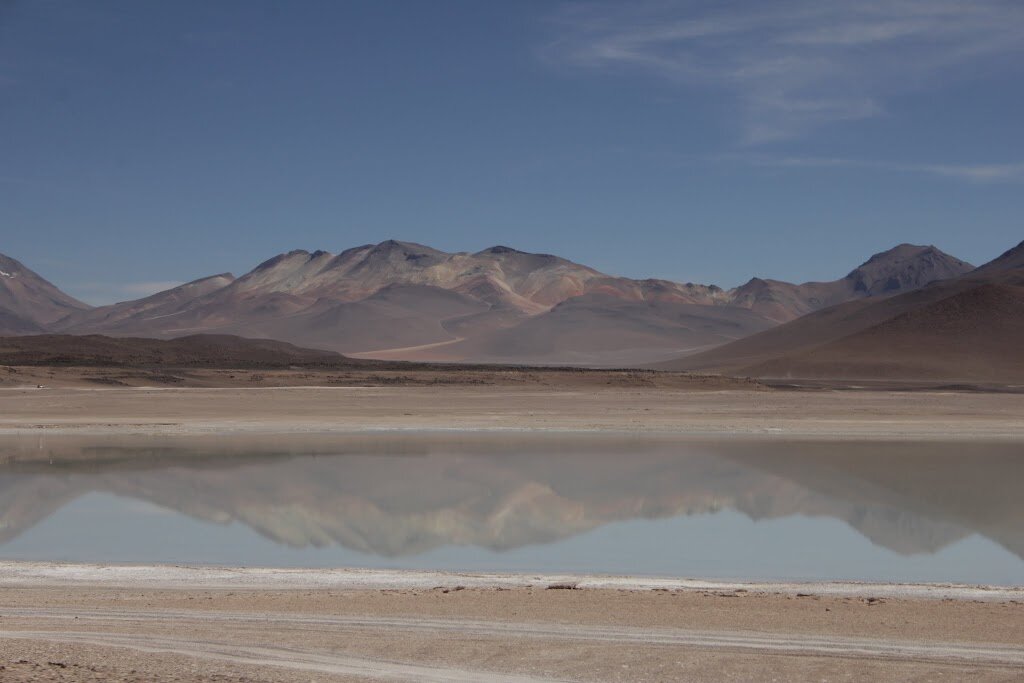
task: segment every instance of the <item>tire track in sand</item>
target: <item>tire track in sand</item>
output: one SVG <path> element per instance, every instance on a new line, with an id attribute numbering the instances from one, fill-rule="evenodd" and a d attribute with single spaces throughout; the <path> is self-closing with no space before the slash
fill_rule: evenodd
<path id="1" fill-rule="evenodd" d="M 344 675 L 392 681 L 406 681 L 414 683 L 556 683 L 553 679 L 549 679 L 503 673 L 413 664 L 276 647 L 240 645 L 135 633 L 130 634 L 107 632 L 69 631 L 0 631 L 0 639 L 24 639 L 69 644 L 124 648 L 146 653 L 184 655 L 193 658 L 259 666 L 269 666 L 301 671 Z"/>
<path id="2" fill-rule="evenodd" d="M 770 633 L 743 631 L 717 631 L 596 625 L 583 625 L 408 617 L 341 616 L 284 613 L 174 610 L 138 610 L 17 608 L 3 608 L 0 613 L 4 617 L 63 620 L 79 619 L 108 622 L 166 622 L 229 623 L 336 630 L 394 631 L 507 638 L 531 638 L 660 646 L 675 646 L 763 653 L 980 665 L 1024 668 L 1024 647 L 989 643 L 958 643 L 785 633 Z"/>

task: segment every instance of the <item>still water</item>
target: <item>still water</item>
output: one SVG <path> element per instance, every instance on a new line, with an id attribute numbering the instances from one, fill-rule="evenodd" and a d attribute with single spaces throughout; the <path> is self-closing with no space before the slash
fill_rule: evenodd
<path id="1" fill-rule="evenodd" d="M 349 436 L 229 437 L 41 437 L 0 439 L 0 559 L 111 562 L 608 573 L 710 578 L 914 581 L 1024 585 L 1024 449 L 1019 444 L 822 442 L 767 440 L 684 441 L 653 437 L 555 435 L 405 434 Z"/>

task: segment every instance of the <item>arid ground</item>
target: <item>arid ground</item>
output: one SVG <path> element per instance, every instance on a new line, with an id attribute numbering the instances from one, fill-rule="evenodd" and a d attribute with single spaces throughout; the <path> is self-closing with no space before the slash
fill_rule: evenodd
<path id="1" fill-rule="evenodd" d="M 777 389 L 748 380 L 658 372 L 489 369 L 327 372 L 196 370 L 174 374 L 180 381 L 160 384 L 141 371 L 88 368 L 16 368 L 0 386 L 0 433 L 84 432 L 113 433 L 334 432 L 376 430 L 543 430 L 660 431 L 684 434 L 809 436 L 816 437 L 947 439 L 1024 439 L 1024 394 L 950 389 L 925 391 L 916 385 L 876 385 L 871 389 Z"/>
<path id="2" fill-rule="evenodd" d="M 458 576 L 437 577 L 435 586 L 397 584 L 390 588 L 336 589 L 297 586 L 287 590 L 235 588 L 160 588 L 145 580 L 116 585 L 35 583 L 28 587 L 6 587 L 0 598 L 0 662 L 4 680 L 75 681 L 112 680 L 143 681 L 552 681 L 949 680 L 1012 681 L 1024 674 L 1024 606 L 1018 597 L 1000 596 L 993 600 L 879 597 L 863 586 L 852 594 L 820 594 L 812 588 L 774 592 L 756 588 L 551 589 L 573 584 L 462 586 Z"/>

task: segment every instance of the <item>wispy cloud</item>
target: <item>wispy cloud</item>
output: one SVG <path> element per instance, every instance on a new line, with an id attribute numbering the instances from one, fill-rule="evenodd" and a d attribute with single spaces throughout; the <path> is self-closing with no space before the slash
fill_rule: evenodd
<path id="1" fill-rule="evenodd" d="M 937 175 L 963 179 L 975 182 L 987 183 L 992 182 L 1024 182 L 1024 163 L 1012 164 L 964 165 L 922 165 L 910 168 L 910 170 L 916 170 Z"/>
<path id="2" fill-rule="evenodd" d="M 725 3 L 696 0 L 642 1 L 630 3 L 583 2 L 566 5 L 552 17 L 558 35 L 542 52 L 553 63 L 594 70 L 646 72 L 683 85 L 720 89 L 736 96 L 740 109 L 745 140 L 753 144 L 794 137 L 821 125 L 838 121 L 864 119 L 884 113 L 887 98 L 908 88 L 924 87 L 956 73 L 956 69 L 1024 51 L 1024 3 L 1016 0 L 784 0 L 775 2 Z"/>
<path id="3" fill-rule="evenodd" d="M 938 164 L 932 163 L 906 163 L 830 157 L 778 157 L 755 155 L 722 155 L 715 159 L 719 161 L 766 167 L 789 168 L 856 168 L 901 173 L 916 173 L 962 180 L 974 183 L 1024 183 L 1024 163 L 959 164 L 949 163 Z"/>

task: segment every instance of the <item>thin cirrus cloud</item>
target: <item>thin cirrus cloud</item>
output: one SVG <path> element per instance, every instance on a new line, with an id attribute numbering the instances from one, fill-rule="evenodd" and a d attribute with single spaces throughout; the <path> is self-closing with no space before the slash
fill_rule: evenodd
<path id="1" fill-rule="evenodd" d="M 929 87 L 948 77 L 958 68 L 993 63 L 1011 54 L 1024 52 L 1024 4 L 1016 0 L 897 0 L 852 2 L 848 0 L 788 0 L 750 3 L 666 0 L 620 4 L 597 2 L 567 4 L 551 17 L 556 36 L 542 51 L 543 58 L 559 66 L 600 71 L 647 73 L 681 85 L 720 90 L 736 98 L 744 142 L 752 145 L 798 137 L 829 123 L 865 119 L 884 113 L 886 98 L 911 88 Z"/>
<path id="2" fill-rule="evenodd" d="M 732 162 L 761 167 L 792 168 L 842 168 L 865 169 L 899 173 L 915 173 L 948 178 L 983 184 L 994 183 L 1024 183 L 1024 163 L 990 164 L 947 164 L 905 163 L 829 157 L 779 157 L 748 155 L 722 155 L 715 160 L 725 162 Z"/>

